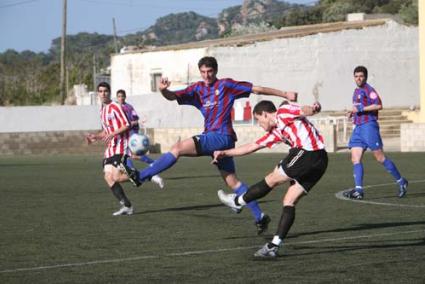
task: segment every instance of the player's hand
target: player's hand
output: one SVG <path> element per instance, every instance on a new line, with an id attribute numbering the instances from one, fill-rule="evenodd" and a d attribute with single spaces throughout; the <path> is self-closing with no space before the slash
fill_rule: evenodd
<path id="1" fill-rule="evenodd" d="M 347 111 L 346 114 L 347 119 L 351 119 L 353 115 L 353 112 L 351 111 Z"/>
<path id="2" fill-rule="evenodd" d="M 321 104 L 317 101 L 315 102 L 314 102 L 312 106 L 314 113 L 319 113 L 321 110 Z"/>
<path id="3" fill-rule="evenodd" d="M 219 159 L 223 158 L 224 156 L 225 158 L 225 151 L 214 151 L 213 155 L 213 159 L 211 163 L 213 164 L 217 164 Z"/>
<path id="4" fill-rule="evenodd" d="M 89 144 L 89 145 L 96 141 L 97 139 L 96 140 L 96 135 L 91 133 L 89 135 L 88 133 L 85 137 L 87 144 Z"/>
<path id="5" fill-rule="evenodd" d="M 139 160 L 140 158 L 141 157 L 135 154 L 131 153 L 131 159 L 135 160 Z"/>
<path id="6" fill-rule="evenodd" d="M 285 94 L 286 99 L 288 99 L 290 101 L 295 102 L 297 101 L 298 93 L 296 92 L 290 91 L 289 91 L 285 92 Z"/>
<path id="7" fill-rule="evenodd" d="M 168 79 L 167 77 L 161 77 L 158 88 L 159 88 L 160 91 L 162 91 L 168 88 L 171 84 L 171 83 Z"/>
<path id="8" fill-rule="evenodd" d="M 114 135 L 115 134 L 111 133 L 109 134 L 108 134 L 102 137 L 102 140 L 106 143 L 104 144 L 109 144 L 109 142 L 113 139 Z"/>

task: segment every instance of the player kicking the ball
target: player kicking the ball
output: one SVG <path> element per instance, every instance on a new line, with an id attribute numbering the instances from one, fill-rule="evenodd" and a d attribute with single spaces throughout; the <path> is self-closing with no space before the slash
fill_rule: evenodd
<path id="1" fill-rule="evenodd" d="M 255 142 L 231 149 L 214 152 L 214 162 L 224 158 L 245 155 L 266 147 L 271 147 L 277 143 L 284 142 L 290 146 L 289 154 L 264 179 L 250 187 L 247 192 L 239 196 L 233 193 L 227 194 L 222 190 L 218 191 L 219 199 L 226 205 L 236 210 L 240 210 L 247 204 L 265 196 L 275 187 L 286 182 L 291 183 L 283 199 L 283 211 L 279 222 L 277 231 L 272 241 L 267 243 L 253 255 L 257 257 L 276 257 L 278 250 L 291 227 L 295 219 L 295 206 L 300 199 L 310 191 L 313 186 L 317 183 L 326 171 L 328 160 L 327 154 L 322 137 L 314 126 L 306 117 L 320 112 L 321 108 L 320 104 L 316 102 L 311 106 L 301 106 L 297 104 L 285 102 L 277 109 L 271 101 L 261 101 L 253 108 L 253 113 L 259 124 L 267 133 Z"/>

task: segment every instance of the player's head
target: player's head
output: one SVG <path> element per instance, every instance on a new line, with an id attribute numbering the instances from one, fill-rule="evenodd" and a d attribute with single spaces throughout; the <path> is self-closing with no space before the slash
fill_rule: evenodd
<path id="1" fill-rule="evenodd" d="M 218 65 L 216 59 L 213 57 L 206 56 L 206 57 L 201 58 L 198 63 L 198 67 L 202 78 L 205 83 L 209 84 L 213 83 L 216 79 L 216 75 L 218 71 Z"/>
<path id="2" fill-rule="evenodd" d="M 116 92 L 116 94 L 117 100 L 119 104 L 124 104 L 126 99 L 126 94 L 125 90 L 121 89 Z"/>
<path id="3" fill-rule="evenodd" d="M 276 125 L 275 120 L 275 114 L 277 110 L 273 102 L 266 100 L 264 100 L 257 103 L 254 108 L 253 111 L 254 118 L 258 120 L 259 125 L 266 131 L 270 130 Z"/>
<path id="4" fill-rule="evenodd" d="M 358 87 L 362 87 L 367 81 L 368 77 L 368 71 L 366 67 L 362 66 L 357 66 L 354 70 L 353 75 L 354 73 L 354 78 L 355 82 Z"/>
<path id="5" fill-rule="evenodd" d="M 107 103 L 111 100 L 110 97 L 110 85 L 106 82 L 102 82 L 98 84 L 97 88 L 97 92 L 98 96 L 102 103 Z"/>

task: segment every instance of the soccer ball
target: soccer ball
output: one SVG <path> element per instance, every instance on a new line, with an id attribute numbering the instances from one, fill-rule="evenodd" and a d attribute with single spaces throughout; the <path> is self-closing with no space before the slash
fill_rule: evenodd
<path id="1" fill-rule="evenodd" d="M 129 141 L 129 147 L 132 153 L 138 155 L 143 155 L 149 150 L 149 146 L 150 144 L 149 139 L 146 135 L 134 133 L 130 136 Z"/>

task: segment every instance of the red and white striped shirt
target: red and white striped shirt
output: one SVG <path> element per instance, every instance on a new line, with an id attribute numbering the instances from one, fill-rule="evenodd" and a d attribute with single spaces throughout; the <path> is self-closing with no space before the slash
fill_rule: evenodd
<path id="1" fill-rule="evenodd" d="M 294 103 L 289 103 L 279 107 L 276 113 L 276 121 L 277 125 L 261 138 L 256 141 L 256 144 L 271 148 L 276 144 L 283 142 L 287 144 L 292 148 L 301 148 L 310 151 L 314 151 L 326 148 L 325 147 L 323 138 L 314 126 L 306 117 L 301 115 L 301 106 Z"/>
<path id="2" fill-rule="evenodd" d="M 128 126 L 130 125 L 126 116 L 121 107 L 118 103 L 112 102 L 106 105 L 102 105 L 100 112 L 102 126 L 105 132 L 109 134 L 124 126 Z M 129 130 L 126 131 L 114 136 L 108 144 L 104 154 L 105 158 L 108 158 L 118 154 L 128 154 L 129 152 L 128 148 Z"/>

